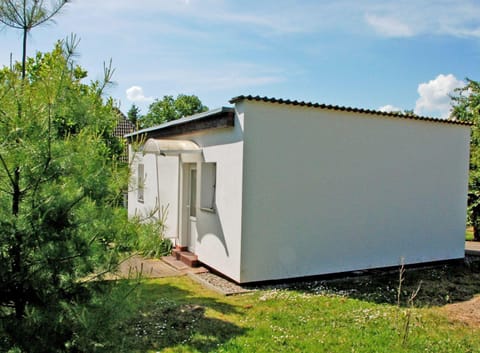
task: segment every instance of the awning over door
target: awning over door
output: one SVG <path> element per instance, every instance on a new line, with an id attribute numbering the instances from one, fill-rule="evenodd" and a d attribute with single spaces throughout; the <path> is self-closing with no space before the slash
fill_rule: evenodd
<path id="1" fill-rule="evenodd" d="M 164 155 L 176 155 L 186 153 L 200 153 L 201 151 L 200 147 L 195 143 L 189 140 L 179 140 L 159 139 L 155 139 L 151 138 L 146 141 L 143 150 L 144 153 L 152 153 Z"/>

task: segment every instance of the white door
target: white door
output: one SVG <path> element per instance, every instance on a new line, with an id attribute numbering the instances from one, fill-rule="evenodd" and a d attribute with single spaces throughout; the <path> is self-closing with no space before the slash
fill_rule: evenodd
<path id="1" fill-rule="evenodd" d="M 197 236 L 197 229 L 196 225 L 197 219 L 197 173 L 196 164 L 193 163 L 188 165 L 186 169 L 187 185 L 186 212 L 185 212 L 187 220 L 187 244 L 189 251 L 194 252 L 195 250 L 195 244 Z"/>

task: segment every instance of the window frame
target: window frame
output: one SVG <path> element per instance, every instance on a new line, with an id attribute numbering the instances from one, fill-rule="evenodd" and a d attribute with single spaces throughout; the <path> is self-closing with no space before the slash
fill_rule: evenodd
<path id="1" fill-rule="evenodd" d="M 217 162 L 202 162 L 201 184 L 200 205 L 200 210 L 213 213 L 217 212 L 216 211 L 217 179 Z"/>
<path id="2" fill-rule="evenodd" d="M 139 163 L 137 166 L 137 202 L 142 203 L 144 203 L 145 189 L 145 168 L 144 163 Z"/>

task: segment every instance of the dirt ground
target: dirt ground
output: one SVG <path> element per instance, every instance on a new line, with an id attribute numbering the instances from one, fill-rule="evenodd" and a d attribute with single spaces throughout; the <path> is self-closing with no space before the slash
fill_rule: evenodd
<path id="1" fill-rule="evenodd" d="M 469 326 L 480 327 L 480 295 L 468 301 L 445 305 L 442 309 L 447 315 L 451 320 L 461 322 Z"/>

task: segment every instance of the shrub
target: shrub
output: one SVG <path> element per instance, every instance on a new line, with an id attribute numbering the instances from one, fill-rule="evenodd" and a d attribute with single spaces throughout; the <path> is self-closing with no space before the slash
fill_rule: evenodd
<path id="1" fill-rule="evenodd" d="M 164 224 L 160 221 L 149 223 L 143 224 L 139 224 L 137 235 L 138 235 L 136 250 L 140 252 L 143 256 L 155 258 L 165 256 L 170 254 L 172 249 L 172 243 L 169 239 L 164 237 Z"/>

